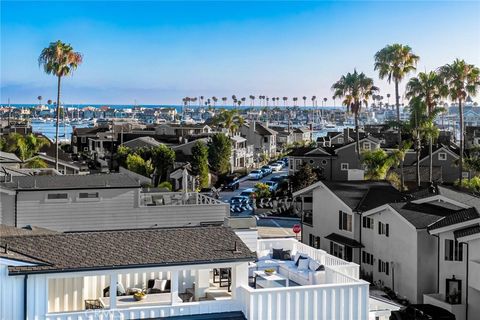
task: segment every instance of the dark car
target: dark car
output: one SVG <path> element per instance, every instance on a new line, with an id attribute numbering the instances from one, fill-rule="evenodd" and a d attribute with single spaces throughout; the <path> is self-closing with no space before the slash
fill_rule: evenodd
<path id="1" fill-rule="evenodd" d="M 239 188 L 240 184 L 239 178 L 235 176 L 232 176 L 228 177 L 224 177 L 226 178 L 222 181 L 223 189 L 233 190 L 231 191 L 233 191 Z"/>
<path id="2" fill-rule="evenodd" d="M 448 311 L 440 307 L 435 306 L 430 304 L 412 304 L 398 311 L 392 311 L 391 313 L 390 320 L 455 320 L 455 315 Z"/>

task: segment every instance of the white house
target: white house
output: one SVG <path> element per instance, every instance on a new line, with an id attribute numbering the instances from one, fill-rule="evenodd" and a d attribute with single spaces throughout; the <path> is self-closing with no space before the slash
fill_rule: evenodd
<path id="1" fill-rule="evenodd" d="M 257 161 L 263 153 L 269 157 L 275 156 L 277 151 L 276 146 L 277 148 L 276 141 L 277 132 L 269 128 L 261 123 L 257 121 L 252 121 L 247 124 L 243 124 L 240 128 L 240 132 L 242 137 L 246 138 L 248 144 L 254 145 L 254 150 Z"/>
<path id="2" fill-rule="evenodd" d="M 328 320 L 332 319 L 365 320 L 383 317 L 384 311 L 379 308 L 380 303 L 369 299 L 369 284 L 358 278 L 359 266 L 342 260 L 291 239 L 258 240 L 255 255 L 231 229 L 222 226 L 182 228 L 105 231 L 23 236 L 0 237 L 0 318 L 12 320 L 23 319 L 53 320 L 110 319 L 145 319 L 206 314 L 220 318 L 226 314 L 251 320 L 260 319 L 290 320 L 313 319 Z M 134 294 L 140 291 L 145 292 L 143 300 L 136 301 Z M 266 265 L 276 270 L 274 274 L 264 273 Z M 282 260 L 274 255 L 282 253 Z"/>

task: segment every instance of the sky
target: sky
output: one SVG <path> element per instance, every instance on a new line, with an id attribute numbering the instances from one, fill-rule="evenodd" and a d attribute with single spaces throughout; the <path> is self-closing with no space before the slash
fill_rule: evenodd
<path id="1" fill-rule="evenodd" d="M 1 1 L 0 29 L 0 90 L 0 103 L 36 103 L 38 94 L 49 100 L 56 98 L 56 78 L 46 75 L 38 65 L 38 55 L 50 42 L 61 40 L 72 45 L 84 58 L 83 64 L 70 76 L 63 80 L 62 101 L 67 104 L 147 104 L 179 104 L 184 96 L 224 97 L 257 95 L 298 97 L 315 95 L 320 98 L 328 97 L 327 105 L 333 105 L 331 86 L 342 75 L 356 68 L 374 79 L 383 96 L 390 92 L 393 101 L 393 85 L 379 79 L 373 67 L 373 55 L 387 44 L 397 43 L 408 44 L 421 58 L 418 71 L 429 71 L 459 58 L 480 67 L 480 1 L 412 1 L 402 2 L 398 1 L 268 2 L 244 2 L 222 1 L 209 2 L 111 1 L 53 1 Z"/>

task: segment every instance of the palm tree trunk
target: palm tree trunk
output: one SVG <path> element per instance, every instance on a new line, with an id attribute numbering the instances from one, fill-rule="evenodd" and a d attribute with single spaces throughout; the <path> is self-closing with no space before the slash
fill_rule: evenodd
<path id="1" fill-rule="evenodd" d="M 360 146 L 359 137 L 360 137 L 359 133 L 358 116 L 358 106 L 357 109 L 355 112 L 355 121 L 356 139 L 356 146 L 357 156 L 360 161 Z M 346 143 L 348 142 L 347 140 Z"/>
<path id="2" fill-rule="evenodd" d="M 59 129 L 60 109 L 60 105 L 61 85 L 61 78 L 62 77 L 58 76 L 57 91 L 57 98 L 56 117 L 56 136 L 55 147 L 56 145 L 55 152 L 55 167 L 58 172 L 58 158 L 59 138 Z"/>
<path id="3" fill-rule="evenodd" d="M 433 149 L 433 140 L 431 136 L 429 139 L 429 181 L 431 185 L 433 182 L 433 161 L 432 157 Z"/>
<path id="4" fill-rule="evenodd" d="M 395 90 L 396 100 L 397 120 L 398 141 L 398 146 L 399 150 L 401 148 L 402 140 L 401 132 L 400 119 L 400 114 L 399 93 L 399 81 L 395 79 Z M 403 158 L 400 162 L 400 166 L 401 184 L 401 191 L 403 191 L 404 185 L 404 181 L 403 162 Z"/>
<path id="5" fill-rule="evenodd" d="M 463 172 L 463 168 L 464 148 L 464 123 L 463 108 L 462 101 L 463 100 L 459 99 L 459 106 L 460 126 L 460 146 L 459 173 L 459 177 L 460 187 L 462 184 Z"/>
<path id="6" fill-rule="evenodd" d="M 419 187 L 419 189 L 421 185 L 420 166 L 420 154 L 421 146 L 420 135 L 417 127 L 417 133 L 416 142 L 417 146 L 416 155 L 416 175 L 417 187 Z"/>

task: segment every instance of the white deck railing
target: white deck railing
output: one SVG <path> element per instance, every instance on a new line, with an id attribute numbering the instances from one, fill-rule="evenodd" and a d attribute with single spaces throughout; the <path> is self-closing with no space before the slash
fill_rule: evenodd
<path id="1" fill-rule="evenodd" d="M 266 239 L 258 240 L 258 250 L 263 250 L 276 248 L 276 249 L 280 248 L 293 251 L 305 253 L 310 257 L 319 262 L 327 267 L 331 267 L 338 271 L 347 275 L 355 279 L 359 279 L 359 265 L 344 260 L 329 254 L 323 250 L 314 248 L 300 242 L 292 238 L 286 238 L 284 239 Z"/>

